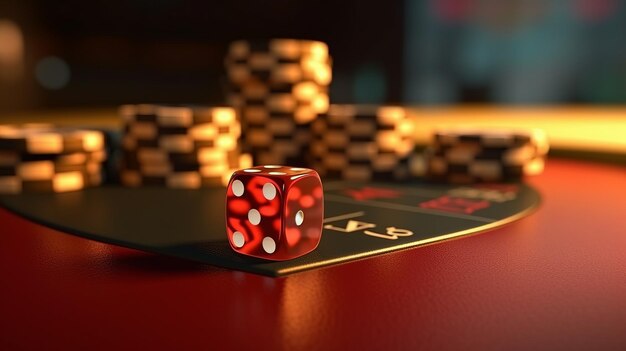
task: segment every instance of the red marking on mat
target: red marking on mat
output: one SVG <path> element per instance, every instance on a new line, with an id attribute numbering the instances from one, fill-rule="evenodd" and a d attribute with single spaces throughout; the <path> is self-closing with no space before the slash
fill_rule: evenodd
<path id="1" fill-rule="evenodd" d="M 473 200 L 447 196 L 443 196 L 438 198 L 420 203 L 418 207 L 429 209 L 433 209 L 448 212 L 461 213 L 470 214 L 478 210 L 486 208 L 490 206 L 490 202 L 485 200 Z"/>
<path id="2" fill-rule="evenodd" d="M 379 198 L 399 198 L 401 195 L 401 193 L 395 190 L 380 188 L 369 187 L 365 187 L 361 189 L 349 189 L 344 192 L 355 200 L 362 201 Z"/>

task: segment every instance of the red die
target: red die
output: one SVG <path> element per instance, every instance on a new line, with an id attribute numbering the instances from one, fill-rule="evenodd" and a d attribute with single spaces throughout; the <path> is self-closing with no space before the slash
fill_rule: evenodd
<path id="1" fill-rule="evenodd" d="M 227 190 L 226 207 L 226 223 L 228 239 L 232 248 L 241 254 L 272 260 L 283 260 L 292 259 L 310 252 L 316 248 L 321 238 L 323 215 L 323 189 L 318 173 L 311 169 L 269 165 L 265 165 L 236 171 L 231 177 Z"/>

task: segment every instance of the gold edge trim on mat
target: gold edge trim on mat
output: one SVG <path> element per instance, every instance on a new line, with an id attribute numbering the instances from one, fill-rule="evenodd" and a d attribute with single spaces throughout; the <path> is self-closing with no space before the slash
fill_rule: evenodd
<path id="1" fill-rule="evenodd" d="M 342 262 L 357 260 L 375 255 L 404 250 L 411 248 L 448 240 L 464 236 L 479 234 L 486 231 L 500 227 L 518 220 L 527 216 L 537 210 L 541 202 L 541 200 L 521 212 L 497 221 L 473 228 L 467 229 L 422 240 L 391 247 L 361 253 L 317 262 L 278 270 L 276 272 L 278 276 L 296 272 L 329 265 Z"/>

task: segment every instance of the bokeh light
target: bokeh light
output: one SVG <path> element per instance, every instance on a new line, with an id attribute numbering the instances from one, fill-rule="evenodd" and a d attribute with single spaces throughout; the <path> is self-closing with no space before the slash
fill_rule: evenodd
<path id="1" fill-rule="evenodd" d="M 24 41 L 21 29 L 17 24 L 12 21 L 4 19 L 0 19 L 0 79 L 15 79 L 21 77 L 24 57 Z"/>
<path id="2" fill-rule="evenodd" d="M 50 56 L 52 57 L 45 57 L 38 62 L 35 69 L 36 78 L 40 85 L 46 89 L 53 90 L 58 90 L 66 87 L 70 80 L 71 75 L 69 66 L 66 61 L 58 57 Z"/>

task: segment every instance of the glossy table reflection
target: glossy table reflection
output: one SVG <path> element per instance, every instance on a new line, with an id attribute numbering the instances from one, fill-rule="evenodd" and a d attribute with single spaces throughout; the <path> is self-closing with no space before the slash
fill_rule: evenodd
<path id="1" fill-rule="evenodd" d="M 544 202 L 538 212 L 508 226 L 475 236 L 276 279 L 210 267 L 93 242 L 48 229 L 0 209 L 0 349 L 245 349 L 434 349 L 626 349 L 626 172 L 626 168 L 578 161 L 550 160 L 545 174 L 529 180 L 543 194 Z"/>

